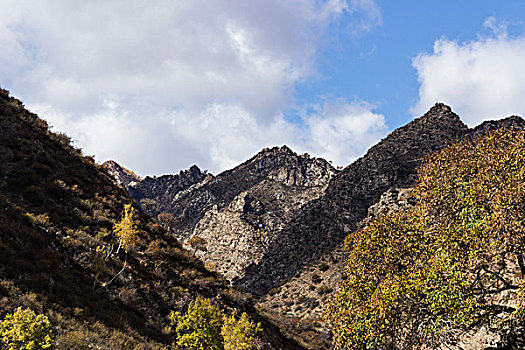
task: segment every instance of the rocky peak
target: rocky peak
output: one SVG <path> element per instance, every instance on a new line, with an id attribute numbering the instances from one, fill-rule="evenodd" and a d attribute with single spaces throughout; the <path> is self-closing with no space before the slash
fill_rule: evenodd
<path id="1" fill-rule="evenodd" d="M 485 133 L 490 130 L 505 129 L 512 129 L 521 130 L 525 129 L 525 121 L 522 117 L 518 116 L 511 116 L 506 118 L 498 120 L 494 120 L 486 121 L 472 129 L 471 134 L 475 136 Z"/>
<path id="2" fill-rule="evenodd" d="M 424 115 L 428 114 L 432 115 L 447 114 L 451 112 L 453 112 L 452 111 L 451 107 L 440 102 L 436 102 L 435 105 Z"/>
<path id="3" fill-rule="evenodd" d="M 133 172 L 123 167 L 113 160 L 110 160 L 103 163 L 102 165 L 109 173 L 115 180 L 117 184 L 124 186 L 126 188 L 131 184 L 140 182 L 141 178 Z"/>
<path id="4" fill-rule="evenodd" d="M 173 175 L 165 175 L 158 177 L 147 177 L 143 180 L 128 187 L 131 195 L 138 201 L 144 198 L 152 199 L 156 201 L 166 202 L 172 200 L 176 194 L 187 189 L 192 186 L 203 181 L 208 177 L 213 177 L 213 175 L 207 173 L 207 171 L 201 171 L 199 167 L 193 164 L 189 169 L 180 171 L 179 174 Z"/>
<path id="5" fill-rule="evenodd" d="M 284 228 L 280 239 L 271 243 L 264 258 L 247 268 L 246 276 L 236 282 L 254 295 L 263 295 L 297 272 L 302 266 L 306 265 L 325 250 L 331 250 L 341 242 L 348 233 L 354 230 L 359 222 L 366 217 L 369 207 L 380 199 L 381 195 L 393 187 L 409 187 L 415 183 L 417 169 L 423 157 L 441 148 L 448 142 L 468 133 L 468 128 L 450 108 L 442 104 L 436 104 L 429 112 L 393 132 L 369 150 L 365 155 L 334 176 L 323 196 L 300 209 L 288 226 Z"/>
<path id="6" fill-rule="evenodd" d="M 311 157 L 307 154 L 299 155 L 285 145 L 280 147 L 265 148 L 244 164 L 246 169 L 252 168 L 261 173 L 266 175 L 268 179 L 278 181 L 286 185 L 309 186 L 322 186 L 328 183 L 328 181 L 337 171 L 326 159 Z"/>

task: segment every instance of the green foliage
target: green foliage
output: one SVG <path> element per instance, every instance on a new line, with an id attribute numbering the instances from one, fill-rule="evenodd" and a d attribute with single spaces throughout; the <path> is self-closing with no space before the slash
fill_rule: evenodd
<path id="1" fill-rule="evenodd" d="M 170 324 L 175 327 L 177 339 L 177 345 L 190 349 L 201 350 L 209 349 L 212 350 L 247 350 L 254 349 L 262 331 L 260 323 L 255 324 L 251 322 L 247 314 L 244 312 L 238 320 L 235 313 L 228 318 L 218 306 L 214 305 L 210 299 L 204 299 L 198 296 L 197 299 L 190 303 L 186 314 L 182 316 L 179 312 L 172 311 L 169 316 Z"/>
<path id="2" fill-rule="evenodd" d="M 171 325 L 176 325 L 175 330 L 177 334 L 177 344 L 180 346 L 198 350 L 219 350 L 223 349 L 223 339 L 221 335 L 221 330 L 223 322 L 223 313 L 221 309 L 213 304 L 211 300 L 199 297 L 190 303 L 186 314 L 182 316 L 176 312 L 172 312 L 169 317 Z"/>
<path id="3" fill-rule="evenodd" d="M 224 340 L 224 350 L 250 350 L 254 349 L 259 336 L 262 331 L 260 323 L 251 322 L 247 314 L 243 313 L 239 319 L 236 319 L 235 314 L 224 318 L 224 324 L 221 330 L 221 334 Z"/>
<path id="4" fill-rule="evenodd" d="M 432 347 L 448 342 L 452 342 L 471 327 L 489 322 L 493 325 L 503 322 L 521 313 L 522 303 L 517 292 L 525 272 L 523 257 L 525 246 L 525 132 L 496 131 L 475 139 L 464 139 L 428 157 L 419 171 L 419 179 L 415 191 L 419 201 L 416 207 L 380 217 L 367 228 L 350 234 L 345 241 L 349 256 L 346 266 L 347 279 L 343 281 L 335 298 L 329 306 L 326 316 L 333 330 L 335 342 L 342 347 L 375 349 L 379 348 L 400 349 L 418 348 L 423 344 Z M 510 301 L 506 307 L 501 304 L 503 292 Z M 500 317 L 504 312 L 509 317 Z"/>
<path id="5" fill-rule="evenodd" d="M 9 350 L 16 350 L 21 349 L 28 350 L 49 349 L 53 349 L 52 330 L 51 325 L 47 317 L 41 314 L 37 315 L 30 309 L 23 309 L 20 307 L 12 314 L 8 314 L 0 324 L 0 333 L 2 340 L 6 345 Z"/>
<path id="6" fill-rule="evenodd" d="M 119 240 L 119 242 L 124 248 L 127 251 L 138 243 L 138 222 L 135 218 L 136 214 L 136 210 L 132 206 L 131 204 L 125 204 L 124 207 L 124 212 L 121 221 L 114 225 L 113 230 L 115 234 Z"/>

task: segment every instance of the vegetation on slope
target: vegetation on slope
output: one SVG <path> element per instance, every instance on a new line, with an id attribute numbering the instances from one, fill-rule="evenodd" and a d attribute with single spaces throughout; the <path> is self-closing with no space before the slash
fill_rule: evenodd
<path id="1" fill-rule="evenodd" d="M 444 344 L 454 344 L 469 331 L 482 327 L 502 337 L 500 345 L 509 348 L 519 348 L 524 345 L 520 336 L 524 318 L 523 300 L 525 264 L 525 132 L 511 131 L 495 131 L 473 139 L 465 138 L 427 157 L 419 172 L 419 179 L 415 191 L 419 202 L 415 207 L 381 217 L 367 228 L 350 234 L 346 239 L 346 247 L 350 255 L 346 267 L 346 278 L 328 309 L 327 318 L 332 327 L 337 345 L 349 349 L 415 349 L 425 347 L 436 348 Z"/>
<path id="2" fill-rule="evenodd" d="M 168 314 L 172 311 L 184 312 L 192 300 L 199 296 L 210 298 L 228 314 L 235 309 L 247 312 L 255 320 L 263 323 L 265 342 L 286 349 L 298 348 L 295 344 L 283 338 L 274 326 L 258 316 L 247 297 L 230 288 L 218 275 L 205 269 L 202 263 L 183 250 L 177 241 L 136 206 L 123 188 L 118 187 L 106 170 L 94 163 L 93 158 L 82 156 L 81 151 L 71 146 L 67 135 L 51 133 L 46 122 L 24 109 L 21 102 L 9 96 L 7 91 L 0 90 L 0 247 L 0 318 L 3 319 L 20 307 L 28 308 L 47 317 L 53 327 L 56 349 L 137 349 L 176 348 L 175 337 L 169 326 Z M 133 235 L 120 234 L 119 238 L 113 232 L 119 225 L 133 228 Z M 125 249 L 118 250 L 119 239 Z M 122 214 L 126 205 L 128 215 Z"/>

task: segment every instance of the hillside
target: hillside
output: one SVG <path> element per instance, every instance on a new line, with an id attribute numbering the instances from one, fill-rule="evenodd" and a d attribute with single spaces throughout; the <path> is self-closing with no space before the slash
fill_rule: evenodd
<path id="1" fill-rule="evenodd" d="M 167 318 L 170 311 L 184 311 L 190 301 L 199 296 L 211 299 L 228 313 L 235 309 L 247 312 L 252 319 L 262 323 L 264 331 L 263 341 L 267 349 L 301 349 L 299 345 L 283 336 L 276 327 L 256 312 L 248 296 L 228 287 L 228 283 L 215 273 L 207 270 L 201 262 L 183 249 L 177 241 L 142 211 L 138 211 L 139 242 L 127 252 L 123 249 L 117 250 L 118 242 L 112 231 L 113 224 L 120 220 L 125 204 L 133 202 L 126 190 L 118 185 L 106 169 L 96 164 L 92 158 L 83 156 L 80 150 L 73 147 L 67 135 L 51 132 L 46 122 L 26 110 L 21 102 L 9 96 L 7 91 L 0 90 L 0 206 L 0 318 L 20 306 L 30 308 L 49 317 L 58 349 L 153 349 L 176 348 Z M 139 180 L 128 171 L 131 180 Z"/>

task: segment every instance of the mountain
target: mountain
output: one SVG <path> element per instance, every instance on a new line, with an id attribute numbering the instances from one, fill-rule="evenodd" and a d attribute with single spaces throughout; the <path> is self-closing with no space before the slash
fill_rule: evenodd
<path id="1" fill-rule="evenodd" d="M 113 232 L 113 225 L 121 220 L 124 205 L 134 202 L 125 189 L 117 184 L 111 174 L 120 174 L 122 185 L 132 186 L 134 182 L 145 181 L 115 164 L 111 172 L 72 146 L 67 135 L 51 132 L 46 122 L 24 108 L 22 102 L 9 96 L 8 91 L 0 90 L 0 256 L 0 318 L 18 307 L 30 308 L 47 316 L 52 324 L 57 349 L 164 349 L 168 347 L 175 349 L 173 330 L 169 328 L 168 314 L 172 311 L 184 312 L 190 302 L 199 296 L 211 299 L 227 312 L 247 312 L 254 321 L 262 322 L 264 347 L 268 349 L 302 349 L 300 345 L 282 335 L 278 328 L 256 310 L 249 296 L 235 290 L 219 275 L 206 269 L 202 262 L 181 247 L 177 240 L 137 207 L 136 221 L 138 226 L 137 242 L 129 249 L 117 249 L 119 244 Z M 186 180 L 180 180 L 181 186 L 186 186 Z"/>
<path id="2" fill-rule="evenodd" d="M 311 201 L 320 197 L 331 179 L 337 172 L 325 159 L 313 158 L 306 154 L 299 155 L 284 146 L 264 150 L 237 167 L 215 177 L 202 175 L 200 183 L 196 183 L 186 188 L 170 181 L 164 176 L 155 179 L 149 178 L 127 187 L 131 193 L 138 201 L 146 197 L 154 200 L 157 211 L 172 214 L 174 219 L 171 229 L 179 239 L 191 243 L 193 238 L 197 237 L 205 241 L 205 248 L 195 253 L 201 257 L 213 268 L 231 280 L 243 278 L 245 268 L 251 264 L 257 263 L 265 254 L 274 241 L 280 239 L 280 232 L 290 221 L 297 211 Z M 179 181 L 183 174 L 193 173 L 199 169 L 195 166 L 173 179 Z M 163 189 L 160 191 L 141 191 L 145 189 Z M 191 178 L 198 180 L 198 175 Z"/>
<path id="3" fill-rule="evenodd" d="M 356 228 L 357 223 L 365 217 L 370 206 L 379 200 L 382 194 L 392 187 L 408 187 L 414 183 L 416 176 L 416 170 L 424 156 L 444 146 L 445 143 L 463 135 L 469 130 L 449 107 L 442 104 L 437 104 L 423 116 L 396 130 L 370 149 L 365 155 L 347 167 L 331 180 L 325 194 L 298 211 L 289 225 L 284 229 L 278 242 L 269 248 L 267 253 L 260 263 L 250 267 L 245 276 L 239 283 L 245 289 L 258 296 L 266 294 L 283 280 L 292 276 L 302 267 L 320 256 L 325 250 L 333 248 L 343 241 L 347 234 Z"/>
<path id="4" fill-rule="evenodd" d="M 385 211 L 413 202 L 407 189 L 416 182 L 417 170 L 424 157 L 460 137 L 472 137 L 497 128 L 524 128 L 525 122 L 519 117 L 511 117 L 497 121 L 488 121 L 470 130 L 448 106 L 437 102 L 427 113 L 393 132 L 370 149 L 364 156 L 340 171 L 335 170 L 323 159 L 297 155 L 285 146 L 264 150 L 238 167 L 185 188 L 170 190 L 170 200 L 163 200 L 149 191 L 136 199 L 147 197 L 155 201 L 157 205 L 174 216 L 173 233 L 191 248 L 192 238 L 202 239 L 193 247 L 196 255 L 233 283 L 258 298 L 260 307 L 290 333 L 302 339 L 308 348 L 330 348 L 330 338 L 322 322 L 323 305 L 342 278 L 341 267 L 344 261 L 343 241 L 345 236 L 374 216 L 376 211 Z M 137 185 L 128 186 L 132 194 Z"/>
<path id="5" fill-rule="evenodd" d="M 416 204 L 409 188 L 415 184 L 418 166 L 425 155 L 444 146 L 448 142 L 459 137 L 475 137 L 490 130 L 501 129 L 525 129 L 525 121 L 520 117 L 514 116 L 495 121 L 487 121 L 472 129 L 467 128 L 451 110 L 448 106 L 437 104 L 429 112 L 405 126 L 394 131 L 386 138 L 370 149 L 365 156 L 347 167 L 332 180 L 323 198 L 307 209 L 296 222 L 303 223 L 303 227 L 294 228 L 296 236 L 305 236 L 310 231 L 313 238 L 317 232 L 340 232 L 340 238 L 329 241 L 335 245 L 325 250 L 317 249 L 318 254 L 283 282 L 279 283 L 259 300 L 263 308 L 278 321 L 284 315 L 292 322 L 302 322 L 303 329 L 289 326 L 288 331 L 309 338 L 311 342 L 317 342 L 312 348 L 330 347 L 330 339 L 327 328 L 322 324 L 324 306 L 343 278 L 343 269 L 345 258 L 343 238 L 352 231 L 367 225 L 373 218 L 381 213 L 387 213 L 405 206 Z M 363 200 L 372 193 L 374 194 L 375 202 Z M 271 266 L 277 263 L 271 259 L 265 268 L 274 270 Z M 262 274 L 266 272 L 256 271 Z"/>

